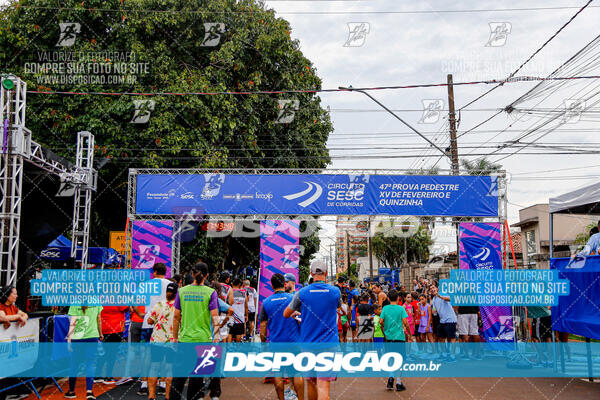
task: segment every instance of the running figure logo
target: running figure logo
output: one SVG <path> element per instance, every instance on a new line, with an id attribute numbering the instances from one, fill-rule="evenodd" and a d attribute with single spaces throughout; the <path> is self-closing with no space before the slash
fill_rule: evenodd
<path id="1" fill-rule="evenodd" d="M 217 362 L 222 356 L 222 350 L 221 346 L 196 346 L 196 350 L 198 357 L 195 369 L 193 370 L 192 375 L 210 375 L 214 373 L 216 368 Z"/>
<path id="2" fill-rule="evenodd" d="M 514 338 L 513 317 L 509 315 L 509 316 L 498 316 L 500 327 L 496 339 L 497 340 L 503 340 L 507 341 L 515 339 Z"/>
<path id="3" fill-rule="evenodd" d="M 65 22 L 67 23 L 59 23 L 60 35 L 57 43 L 56 44 L 57 47 L 68 47 L 72 46 L 75 42 L 78 34 L 80 33 L 81 25 L 78 23 Z"/>
<path id="4" fill-rule="evenodd" d="M 576 123 L 580 120 L 582 112 L 585 111 L 586 105 L 585 100 L 579 99 L 564 99 L 564 105 L 565 111 L 562 119 L 564 123 Z"/>
<path id="5" fill-rule="evenodd" d="M 444 106 L 444 101 L 440 99 L 422 99 L 423 109 L 423 113 L 421 118 L 419 121 L 420 124 L 433 124 L 438 122 L 440 118 L 442 110 Z"/>
<path id="6" fill-rule="evenodd" d="M 511 33 L 512 28 L 512 24 L 508 22 L 489 22 L 490 32 L 490 36 L 485 46 L 486 47 L 501 47 L 505 45 L 509 34 Z"/>
<path id="7" fill-rule="evenodd" d="M 66 176 L 60 176 L 60 186 L 58 191 L 55 196 L 56 197 L 70 197 L 74 196 L 76 190 L 76 186 L 71 181 L 66 178 Z"/>
<path id="8" fill-rule="evenodd" d="M 217 46 L 220 42 L 222 34 L 225 33 L 225 23 L 216 23 L 212 22 L 210 23 L 204 23 L 205 35 L 203 40 L 200 45 L 202 47 L 213 47 Z"/>
<path id="9" fill-rule="evenodd" d="M 348 38 L 343 47 L 359 47 L 363 46 L 366 40 L 366 36 L 370 31 L 370 24 L 366 22 L 351 22 L 347 24 L 349 31 Z"/>
<path id="10" fill-rule="evenodd" d="M 133 100 L 134 106 L 134 114 L 132 119 L 129 123 L 140 124 L 146 124 L 149 120 L 152 112 L 155 108 L 155 100 Z"/>
<path id="11" fill-rule="evenodd" d="M 225 180 L 225 174 L 204 174 L 205 184 L 203 188 L 201 196 L 202 200 L 209 200 L 213 198 L 219 194 L 221 187 Z"/>
<path id="12" fill-rule="evenodd" d="M 286 124 L 290 123 L 294 120 L 295 116 L 295 112 L 299 109 L 299 100 L 278 100 L 278 106 L 279 112 L 277 117 L 274 123 L 282 124 Z"/>
<path id="13" fill-rule="evenodd" d="M 156 262 L 157 257 L 160 255 L 160 245 L 143 245 L 139 244 L 139 257 L 138 268 L 143 268 L 148 269 L 153 267 Z"/>

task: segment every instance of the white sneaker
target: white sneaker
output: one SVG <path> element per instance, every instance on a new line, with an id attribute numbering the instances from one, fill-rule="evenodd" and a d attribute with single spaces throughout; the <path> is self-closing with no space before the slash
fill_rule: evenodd
<path id="1" fill-rule="evenodd" d="M 116 383 L 115 381 L 115 385 L 121 385 L 132 381 L 134 380 L 130 377 L 126 377 L 119 379 Z"/>

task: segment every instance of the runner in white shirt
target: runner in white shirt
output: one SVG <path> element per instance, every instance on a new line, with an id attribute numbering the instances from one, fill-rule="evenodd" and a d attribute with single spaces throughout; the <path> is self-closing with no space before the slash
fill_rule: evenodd
<path id="1" fill-rule="evenodd" d="M 220 297 L 225 301 L 227 301 L 228 294 L 231 289 L 230 282 L 230 273 L 227 271 L 222 271 L 219 276 L 218 282 L 221 284 L 221 292 L 217 294 Z"/>
<path id="2" fill-rule="evenodd" d="M 154 281 L 156 280 L 160 281 L 161 291 L 159 295 L 150 296 L 150 304 L 146 307 L 145 311 L 146 311 L 142 326 L 142 340 L 146 339 L 149 341 L 153 328 L 148 322 L 149 317 L 152 310 L 157 303 L 161 301 L 166 301 L 166 296 L 167 286 L 172 282 L 165 278 L 166 274 L 166 265 L 163 263 L 156 263 L 153 268 L 153 279 L 150 281 Z M 144 332 L 144 329 L 149 329 L 148 333 Z"/>
<path id="3" fill-rule="evenodd" d="M 250 285 L 250 281 L 246 279 L 243 283 L 243 289 L 245 289 L 248 300 L 248 315 L 249 335 L 248 339 L 251 339 L 254 335 L 255 318 L 256 314 L 257 304 L 257 294 L 255 289 Z"/>
<path id="4" fill-rule="evenodd" d="M 227 302 L 231 305 L 234 311 L 233 317 L 234 323 L 230 330 L 230 335 L 235 342 L 240 342 L 245 333 L 245 325 L 247 321 L 248 309 L 248 299 L 245 292 L 242 288 L 242 279 L 235 277 L 232 281 L 232 290 L 229 291 Z"/>
<path id="5" fill-rule="evenodd" d="M 219 298 L 223 301 L 228 304 L 229 292 L 231 291 L 231 287 L 228 283 L 230 280 L 230 275 L 228 271 L 224 271 L 220 273 L 218 281 L 215 289 L 217 292 Z M 223 342 L 231 342 L 230 329 L 233 324 L 233 317 L 230 318 L 227 313 L 223 312 L 219 312 L 219 323 L 221 327 L 219 331 L 220 340 Z"/>

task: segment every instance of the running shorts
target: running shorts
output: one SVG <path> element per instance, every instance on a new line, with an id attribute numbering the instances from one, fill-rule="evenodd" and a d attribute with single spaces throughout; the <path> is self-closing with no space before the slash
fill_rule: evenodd
<path id="1" fill-rule="evenodd" d="M 469 335 L 470 336 L 479 336 L 478 322 L 478 318 L 477 314 L 458 314 L 457 317 L 457 325 L 458 335 L 461 336 Z"/>
<path id="2" fill-rule="evenodd" d="M 437 335 L 439 338 L 456 339 L 456 323 L 440 323 L 438 327 L 438 330 Z"/>
<path id="3" fill-rule="evenodd" d="M 234 323 L 230 330 L 230 333 L 232 336 L 243 335 L 245 334 L 245 324 L 243 323 Z"/>

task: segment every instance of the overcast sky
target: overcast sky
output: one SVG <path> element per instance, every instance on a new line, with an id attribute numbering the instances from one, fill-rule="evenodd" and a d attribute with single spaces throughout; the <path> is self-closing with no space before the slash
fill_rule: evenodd
<path id="1" fill-rule="evenodd" d="M 453 73 L 455 82 L 506 78 L 584 5 L 586 1 L 554 1 L 550 0 L 486 2 L 476 1 L 432 1 L 410 2 L 394 0 L 368 1 L 267 1 L 268 5 L 292 24 L 292 37 L 300 40 L 302 52 L 314 63 L 326 89 L 350 85 L 361 87 L 437 83 L 444 83 L 448 73 Z M 325 105 L 330 107 L 335 129 L 328 142 L 332 156 L 401 154 L 403 146 L 427 145 L 425 141 L 387 113 L 364 95 L 357 93 L 321 94 Z M 517 155 L 499 161 L 512 177 L 509 187 L 509 222 L 517 222 L 519 208 L 545 202 L 551 197 L 594 182 L 600 174 L 598 155 Z M 599 34 L 600 8 L 588 7 L 520 71 L 516 76 L 547 76 Z M 440 99 L 447 110 L 447 87 L 379 91 L 371 93 L 388 107 L 398 111 L 398 115 L 443 148 L 448 146 L 447 112 L 423 122 L 423 101 Z M 512 139 L 549 117 L 547 111 L 539 116 L 501 114 L 458 140 L 460 158 L 467 157 L 469 153 L 486 153 L 495 149 L 474 147 L 488 142 L 492 146 Z M 504 85 L 461 112 L 459 135 L 513 102 L 537 83 L 521 82 Z M 565 143 L 598 142 L 597 126 L 591 113 L 583 113 L 541 139 L 540 143 Z M 564 108 L 565 100 L 583 97 L 582 93 L 598 93 L 596 80 L 569 82 L 561 89 L 523 103 L 518 107 L 542 109 Z M 333 160 L 333 168 L 418 168 L 432 166 L 440 158 L 397 159 L 396 158 Z M 489 89 L 490 85 L 455 86 L 455 105 L 460 108 Z M 496 9 L 569 6 L 577 8 L 532 11 L 400 13 L 404 11 Z M 368 30 L 362 45 L 361 40 L 349 41 L 349 23 L 364 23 Z M 503 23 L 509 32 L 506 37 L 490 41 L 490 23 Z M 598 75 L 597 65 L 580 72 L 584 75 Z M 436 164 L 445 169 L 451 166 L 445 156 Z M 436 155 L 437 150 L 418 150 L 409 153 Z M 355 146 L 358 150 L 333 150 Z M 554 170 L 577 167 L 584 168 L 561 171 Z M 523 141 L 535 139 L 538 135 L 534 134 Z M 492 162 L 502 156 L 490 156 Z"/>

